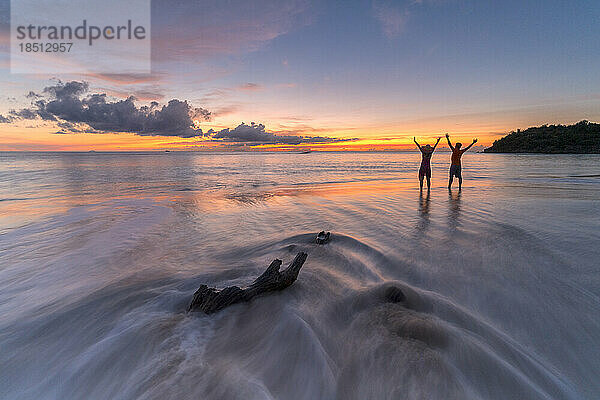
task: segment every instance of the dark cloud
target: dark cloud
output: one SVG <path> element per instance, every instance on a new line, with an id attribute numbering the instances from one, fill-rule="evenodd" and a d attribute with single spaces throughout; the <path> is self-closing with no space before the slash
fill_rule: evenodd
<path id="1" fill-rule="evenodd" d="M 130 132 L 145 136 L 170 136 L 187 137 L 202 136 L 202 131 L 195 127 L 194 120 L 209 120 L 211 113 L 203 108 L 194 108 L 188 102 L 174 99 L 161 107 L 157 102 L 153 102 L 148 106 L 136 106 L 135 97 L 131 96 L 124 100 L 114 101 L 108 100 L 106 94 L 96 94 L 86 95 L 89 89 L 87 82 L 70 81 L 65 83 L 59 82 L 53 86 L 46 87 L 43 92 L 44 99 L 36 100 L 31 107 L 17 111 L 13 110 L 9 112 L 9 118 L 34 119 L 39 117 L 45 120 L 58 121 L 61 129 L 60 133 L 74 133 L 88 131 L 80 128 L 75 124 L 85 124 L 95 132 Z M 35 93 L 32 97 L 38 98 Z M 64 125 L 68 123 L 75 125 Z"/>
<path id="2" fill-rule="evenodd" d="M 30 91 L 26 96 L 26 98 L 40 98 L 43 96 L 39 94 L 38 94 L 33 91 Z"/>
<path id="3" fill-rule="evenodd" d="M 261 144 L 287 144 L 291 145 L 300 144 L 305 144 L 334 143 L 355 140 L 357 139 L 344 139 L 316 136 L 279 135 L 272 132 L 267 132 L 263 124 L 255 124 L 253 121 L 250 125 L 242 123 L 233 129 L 227 128 L 217 132 L 211 130 L 206 133 L 216 140 L 220 140 L 230 142 Z"/>
<path id="4" fill-rule="evenodd" d="M 79 131 L 75 129 L 76 125 L 72 123 L 68 122 L 60 122 L 57 124 L 60 128 L 74 132 Z"/>
<path id="5" fill-rule="evenodd" d="M 17 111 L 12 109 L 9 113 L 11 117 L 26 119 L 30 120 L 31 119 L 35 119 L 39 116 L 37 111 L 36 111 L 29 109 L 24 109 Z"/>
<path id="6" fill-rule="evenodd" d="M 292 136 L 289 131 L 279 132 L 270 132 L 266 130 L 265 125 L 252 123 L 248 125 L 243 123 L 232 129 L 228 128 L 217 131 L 211 129 L 205 133 L 197 127 L 195 121 L 208 121 L 212 115 L 207 109 L 192 107 L 188 102 L 174 99 L 162 106 L 154 100 L 149 105 L 139 106 L 135 104 L 136 98 L 132 96 L 122 100 L 110 100 L 105 93 L 88 94 L 90 86 L 85 82 L 72 81 L 64 83 L 59 81 L 56 85 L 46 87 L 41 94 L 30 92 L 27 97 L 33 99 L 31 107 L 18 110 L 11 110 L 7 116 L 0 115 L 0 123 L 9 123 L 18 120 L 41 120 L 54 122 L 59 129 L 55 134 L 100 133 L 109 133 L 130 132 L 142 136 L 169 136 L 186 138 L 203 137 L 208 141 L 225 142 L 230 145 L 239 144 L 257 145 L 262 144 L 283 144 L 288 145 L 334 143 L 356 140 L 316 136 L 304 136 L 297 134 L 303 131 L 298 129 Z"/>
<path id="7" fill-rule="evenodd" d="M 84 133 L 103 133 L 91 128 L 85 124 L 78 124 L 70 122 L 65 121 L 61 121 L 57 123 L 58 127 L 62 129 L 53 133 L 58 134 Z"/>

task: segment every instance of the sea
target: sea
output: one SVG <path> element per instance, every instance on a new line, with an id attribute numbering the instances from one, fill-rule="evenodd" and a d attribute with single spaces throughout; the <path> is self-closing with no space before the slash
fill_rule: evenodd
<path id="1" fill-rule="evenodd" d="M 420 155 L 412 152 L 168 152 L 123 153 L 0 153 L 0 399 L 161 399 L 293 400 L 438 399 L 600 399 L 600 155 L 465 154 L 463 158 L 463 187 L 446 188 L 450 154 L 437 151 L 432 158 L 432 189 L 420 191 L 417 177 Z M 287 289 L 237 304 L 211 315 L 186 311 L 196 289 L 203 283 L 217 288 L 249 285 L 275 259 L 282 259 L 284 268 L 301 250 L 309 255 L 295 283 Z M 314 243 L 317 232 L 331 231 L 331 240 L 322 246 Z"/>

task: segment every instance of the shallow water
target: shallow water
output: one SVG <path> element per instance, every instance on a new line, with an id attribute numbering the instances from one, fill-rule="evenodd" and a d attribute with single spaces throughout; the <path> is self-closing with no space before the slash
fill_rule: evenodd
<path id="1" fill-rule="evenodd" d="M 433 191 L 420 194 L 416 180 L 418 153 L 216 154 L 218 153 L 0 153 L 0 399 L 600 399 L 600 291 L 600 156 L 465 154 L 463 191 L 445 189 L 448 152 L 433 155 Z M 213 316 L 184 312 L 194 291 L 202 282 L 217 286 L 249 284 L 276 257 L 288 264 L 301 249 L 309 255 L 296 283 L 285 291 L 231 307 Z M 334 232 L 331 242 L 323 247 L 312 243 L 315 233 L 323 229 Z M 407 297 L 399 302 L 394 288 L 399 288 Z"/>

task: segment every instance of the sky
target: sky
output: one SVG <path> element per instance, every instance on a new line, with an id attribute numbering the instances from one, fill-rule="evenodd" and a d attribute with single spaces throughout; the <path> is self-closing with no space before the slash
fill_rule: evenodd
<path id="1" fill-rule="evenodd" d="M 309 148 L 317 150 L 401 150 L 414 148 L 413 137 L 426 144 L 448 132 L 454 140 L 468 142 L 477 137 L 484 147 L 510 131 L 538 125 L 600 120 L 600 2 L 595 1 L 490 1 L 481 0 L 337 1 L 282 0 L 151 1 L 152 74 L 11 74 L 9 47 L 10 4 L 0 0 L 0 150 L 193 150 L 261 150 Z M 121 118 L 113 118 L 117 109 Z"/>

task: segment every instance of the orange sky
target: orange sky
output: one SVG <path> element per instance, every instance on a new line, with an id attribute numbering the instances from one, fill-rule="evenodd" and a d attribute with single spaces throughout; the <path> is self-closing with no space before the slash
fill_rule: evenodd
<path id="1" fill-rule="evenodd" d="M 89 133 L 67 134 L 55 134 L 57 129 L 43 126 L 35 128 L 23 126 L 5 126 L 0 127 L 0 151 L 114 151 L 159 150 L 167 149 L 176 150 L 297 150 L 304 149 L 333 151 L 354 150 L 415 150 L 411 134 L 398 135 L 398 137 L 376 138 L 369 138 L 368 132 L 353 131 L 353 136 L 361 139 L 344 142 L 317 144 L 283 145 L 273 145 L 265 144 L 259 145 L 233 146 L 224 142 L 203 140 L 202 138 L 188 138 L 153 136 L 140 136 L 130 133 L 112 133 L 95 134 Z M 476 135 L 453 135 L 451 140 L 468 142 L 472 140 L 472 136 L 482 136 L 486 139 L 478 143 L 485 146 L 489 145 L 497 135 L 491 136 L 482 134 Z M 420 132 L 415 132 L 418 141 L 423 144 L 436 142 L 434 135 L 425 135 Z"/>

